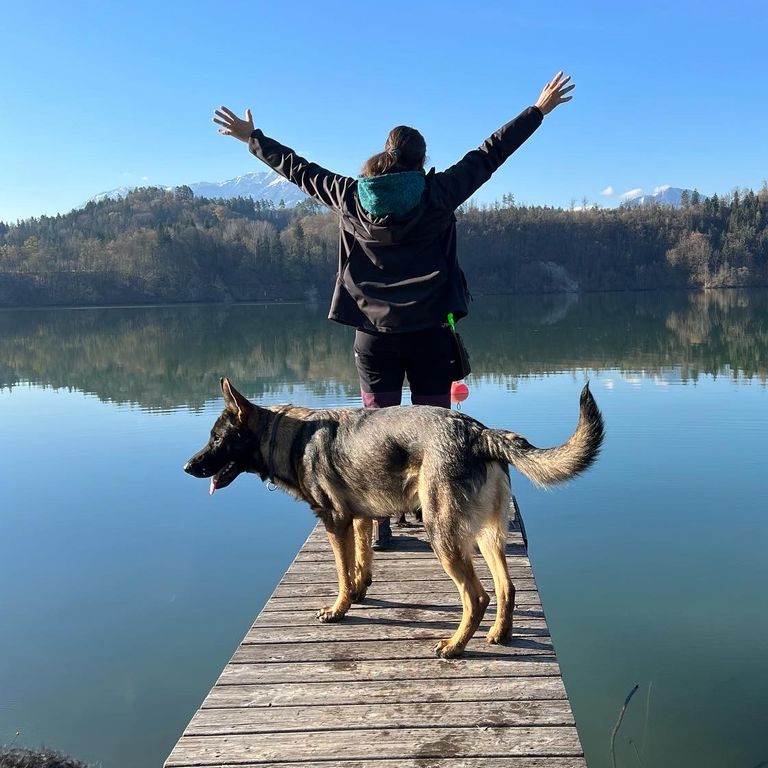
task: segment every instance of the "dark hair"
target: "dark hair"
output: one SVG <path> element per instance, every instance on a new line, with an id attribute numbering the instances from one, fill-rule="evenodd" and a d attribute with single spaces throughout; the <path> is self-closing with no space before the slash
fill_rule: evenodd
<path id="1" fill-rule="evenodd" d="M 361 171 L 361 175 L 367 177 L 406 171 L 420 170 L 423 166 L 426 158 L 426 143 L 420 132 L 413 128 L 405 126 L 397 126 L 390 131 L 386 142 L 384 151 L 373 156 L 366 161 Z"/>

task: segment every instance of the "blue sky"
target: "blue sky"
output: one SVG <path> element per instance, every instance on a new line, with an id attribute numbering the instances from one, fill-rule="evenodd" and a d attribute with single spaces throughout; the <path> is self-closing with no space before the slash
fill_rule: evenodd
<path id="1" fill-rule="evenodd" d="M 250 106 L 258 127 L 333 171 L 354 175 L 367 157 L 381 148 L 389 128 L 402 122 L 419 128 L 427 139 L 431 164 L 440 169 L 449 165 L 537 98 L 542 85 L 561 67 L 572 74 L 577 85 L 572 102 L 557 109 L 529 141 L 476 196 L 486 202 L 512 192 L 519 202 L 568 206 L 572 198 L 614 204 L 619 194 L 638 187 L 648 192 L 661 185 L 696 187 L 704 194 L 758 186 L 768 175 L 768 102 L 765 80 L 768 3 L 746 0 L 731 3 L 689 0 L 559 3 L 391 1 L 387 3 L 319 2 L 135 2 L 5 0 L 0 8 L 0 221 L 70 210 L 95 193 L 123 185 L 187 183 L 222 180 L 262 168 L 241 143 L 219 136 L 210 120 L 213 108 L 224 103 L 239 112 Z M 611 186 L 614 196 L 600 195 Z"/>

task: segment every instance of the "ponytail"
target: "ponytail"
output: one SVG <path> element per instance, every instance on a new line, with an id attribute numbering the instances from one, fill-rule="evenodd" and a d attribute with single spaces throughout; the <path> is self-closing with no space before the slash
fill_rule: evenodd
<path id="1" fill-rule="evenodd" d="M 374 155 L 365 162 L 360 174 L 365 177 L 384 175 L 390 173 L 419 170 L 423 168 L 426 157 L 426 143 L 420 132 L 415 129 L 405 126 L 398 126 L 391 131 L 387 139 L 384 151 Z"/>

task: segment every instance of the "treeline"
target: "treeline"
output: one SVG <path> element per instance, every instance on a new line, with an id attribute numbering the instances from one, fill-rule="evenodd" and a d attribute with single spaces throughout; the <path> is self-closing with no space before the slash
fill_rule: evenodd
<path id="1" fill-rule="evenodd" d="M 250 300 L 304 297 L 314 286 L 326 282 L 333 251 L 331 234 L 323 234 L 321 247 L 312 250 L 323 255 L 311 259 L 297 241 L 296 230 L 303 219 L 327 229 L 320 207 L 309 201 L 292 210 L 255 202 L 248 198 L 220 200 L 196 198 L 189 187 L 179 187 L 172 191 L 150 188 L 139 189 L 118 200 L 104 200 L 63 215 L 30 219 L 11 226 L 0 224 L 0 305 L 56 304 L 108 304 Z"/>
<path id="2" fill-rule="evenodd" d="M 0 225 L 0 305 L 99 304 L 302 299 L 329 296 L 336 268 L 338 226 L 335 215 L 310 200 L 291 209 L 241 198 L 218 200 L 196 197 L 187 186 L 169 190 L 141 188 L 118 200 L 104 200 L 66 214 Z M 546 207 L 520 207 L 506 194 L 501 203 L 485 207 L 465 206 L 458 212 L 461 261 L 473 292 L 481 294 L 647 289 L 678 287 L 737 287 L 768 285 L 768 186 L 758 191 L 735 192 L 727 197 L 700 198 L 696 192 L 679 210 L 666 206 L 568 211 Z"/>

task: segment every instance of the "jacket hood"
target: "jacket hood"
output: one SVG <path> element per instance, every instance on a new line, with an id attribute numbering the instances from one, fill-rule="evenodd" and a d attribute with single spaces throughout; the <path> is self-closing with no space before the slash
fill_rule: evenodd
<path id="1" fill-rule="evenodd" d="M 396 217 L 403 216 L 417 206 L 426 187 L 424 171 L 408 171 L 369 177 L 359 177 L 357 185 L 358 198 L 363 209 L 373 216 L 382 217 L 390 214 Z"/>

